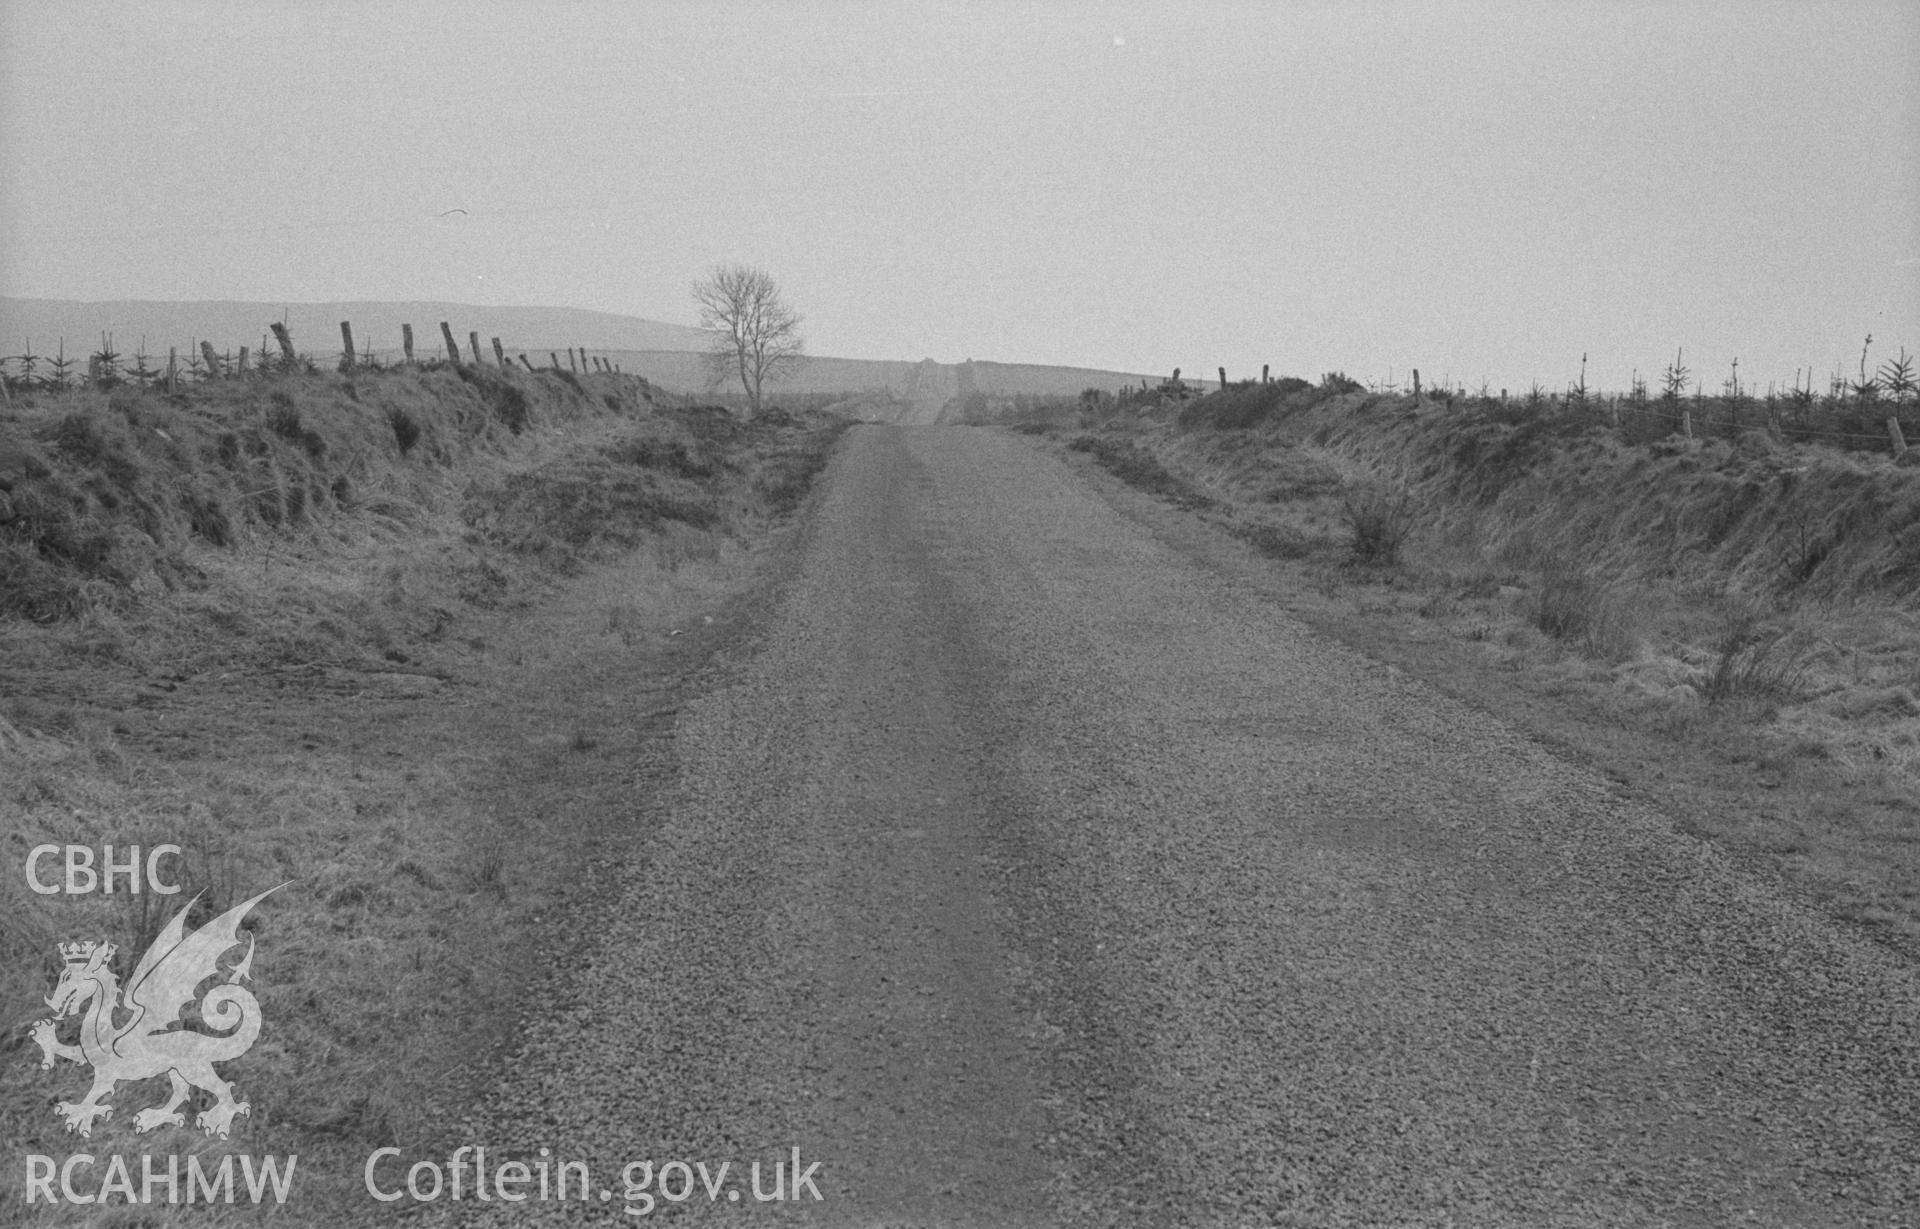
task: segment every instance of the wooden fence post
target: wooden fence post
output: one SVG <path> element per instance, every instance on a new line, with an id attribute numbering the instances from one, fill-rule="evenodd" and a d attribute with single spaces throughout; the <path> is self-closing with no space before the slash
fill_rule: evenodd
<path id="1" fill-rule="evenodd" d="M 413 331 L 410 323 L 402 323 L 403 349 L 406 363 L 410 365 L 414 362 L 414 340 Z"/>
<path id="2" fill-rule="evenodd" d="M 479 334 L 475 331 L 470 331 L 470 348 L 475 366 L 483 366 L 483 360 Z"/>
<path id="3" fill-rule="evenodd" d="M 1418 369 L 1412 369 L 1413 391 L 1413 398 L 1417 403 L 1421 398 L 1421 381 Z"/>
<path id="4" fill-rule="evenodd" d="M 1226 373 L 1223 366 L 1218 368 L 1219 380 L 1219 385 L 1222 391 L 1227 387 Z"/>
<path id="5" fill-rule="evenodd" d="M 571 370 L 577 373 L 579 369 L 575 354 L 574 348 L 569 347 L 569 366 Z"/>
<path id="6" fill-rule="evenodd" d="M 203 340 L 200 344 L 203 358 L 207 366 L 210 378 L 219 376 L 221 372 L 221 366 L 214 350 L 209 342 Z"/>
<path id="7" fill-rule="evenodd" d="M 536 370 L 523 352 L 518 356 L 520 362 L 524 365 L 527 371 L 531 373 Z"/>
<path id="8" fill-rule="evenodd" d="M 504 369 L 509 365 L 505 355 L 501 341 L 497 336 L 491 339 L 493 349 L 495 353 L 498 366 Z"/>
<path id="9" fill-rule="evenodd" d="M 239 352 L 237 366 L 236 370 L 238 374 L 246 374 L 249 369 L 249 348 L 246 346 L 241 346 Z"/>
<path id="10" fill-rule="evenodd" d="M 440 325 L 443 335 L 443 339 L 450 362 L 457 367 L 462 365 L 458 348 L 448 322 L 442 321 Z"/>
<path id="11" fill-rule="evenodd" d="M 1681 411 L 1681 420 L 1683 432 L 1686 439 L 1690 440 L 1694 439 L 1691 410 L 1684 407 Z"/>
<path id="12" fill-rule="evenodd" d="M 1905 454 L 1907 450 L 1907 445 L 1897 415 L 1890 414 L 1887 419 L 1887 425 L 1893 454 L 1896 459 Z"/>
<path id="13" fill-rule="evenodd" d="M 1270 364 L 1263 364 L 1262 369 L 1262 384 L 1271 382 L 1269 374 L 1270 368 Z"/>
<path id="14" fill-rule="evenodd" d="M 284 324 L 276 322 L 269 326 L 273 335 L 280 347 L 285 364 L 291 369 L 297 360 L 289 332 Z"/>
<path id="15" fill-rule="evenodd" d="M 340 370 L 349 372 L 353 370 L 356 362 L 356 355 L 349 321 L 340 321 L 340 328 L 342 340 L 343 355 L 339 366 Z"/>
<path id="16" fill-rule="evenodd" d="M 559 371 L 557 352 L 550 351 L 550 358 L 552 370 Z"/>
<path id="17" fill-rule="evenodd" d="M 177 390 L 177 350 L 173 347 L 169 348 L 169 360 L 166 378 L 167 391 L 169 395 L 174 394 Z"/>

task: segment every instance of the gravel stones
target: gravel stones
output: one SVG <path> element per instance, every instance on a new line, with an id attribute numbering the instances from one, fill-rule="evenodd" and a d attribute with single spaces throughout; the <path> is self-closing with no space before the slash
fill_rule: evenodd
<path id="1" fill-rule="evenodd" d="M 772 1161 L 795 1147 L 821 1165 L 822 1200 L 782 1204 L 783 1218 L 827 1224 L 1894 1224 L 1920 1201 L 1920 982 L 1912 967 L 1746 875 L 1715 850 L 1496 721 L 1322 639 L 1157 541 L 1020 439 L 988 430 L 864 427 L 851 432 L 791 550 L 792 576 L 753 649 L 723 664 L 675 730 L 680 773 L 653 837 L 630 853 L 630 887 L 582 941 L 589 949 L 472 1122 L 489 1147 L 593 1157 L 610 1177 L 624 1158 Z M 528 1204 L 440 1213 L 537 1219 L 570 1209 Z M 700 1191 L 674 1210 L 695 1219 L 741 1211 Z"/>

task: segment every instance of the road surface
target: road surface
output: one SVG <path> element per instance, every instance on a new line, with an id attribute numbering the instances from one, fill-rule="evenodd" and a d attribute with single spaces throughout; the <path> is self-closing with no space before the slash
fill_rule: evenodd
<path id="1" fill-rule="evenodd" d="M 628 1207 L 618 1167 L 642 1159 L 676 1196 L 684 1185 L 668 1160 L 732 1165 L 721 1185 L 653 1206 L 680 1219 L 863 1225 L 1897 1225 L 1920 1204 L 1920 981 L 1913 967 L 1736 869 L 1720 854 L 1499 722 L 1312 634 L 1233 581 L 1182 557 L 1030 440 L 986 429 L 866 425 L 852 430 L 795 538 L 765 624 L 680 717 L 672 796 L 637 801 L 630 885 L 588 932 L 467 1134 L 493 1153 L 592 1161 L 595 1215 Z M 440 1202 L 434 1211 L 484 1222 L 580 1214 L 582 1204 Z M 764 1194 L 778 1159 L 798 1199 L 758 1203 L 745 1171 L 757 1159 Z"/>

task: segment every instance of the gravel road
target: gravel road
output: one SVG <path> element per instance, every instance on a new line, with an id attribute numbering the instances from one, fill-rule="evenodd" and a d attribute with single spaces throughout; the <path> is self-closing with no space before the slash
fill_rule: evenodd
<path id="1" fill-rule="evenodd" d="M 588 1160 L 609 1204 L 434 1204 L 431 1214 L 481 1221 L 629 1211 L 617 1174 L 627 1160 L 732 1162 L 719 1195 L 656 1202 L 655 1216 L 862 1225 L 1901 1225 L 1920 1208 L 1920 984 L 1913 966 L 1843 929 L 1504 725 L 1293 624 L 1242 586 L 1181 557 L 1029 440 L 986 429 L 872 426 L 852 430 L 789 549 L 761 631 L 723 662 L 676 728 L 679 775 L 669 797 L 636 800 L 630 886 L 579 937 L 581 958 L 526 1021 L 526 1042 L 462 1132 L 490 1153 Z M 791 1160 L 796 1147 L 821 1198 L 756 1203 L 746 1165 Z"/>

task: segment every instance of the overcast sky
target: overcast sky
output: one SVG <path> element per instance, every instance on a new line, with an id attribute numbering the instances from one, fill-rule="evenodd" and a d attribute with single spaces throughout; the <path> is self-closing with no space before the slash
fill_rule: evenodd
<path id="1" fill-rule="evenodd" d="M 805 317 L 812 351 L 849 357 L 1050 362 L 1124 369 L 1348 374 L 1563 385 L 1589 353 L 1593 378 L 1612 388 L 1685 352 L 1713 389 L 1733 359 L 1760 381 L 1854 365 L 1869 332 L 1876 361 L 1920 344 L 1920 2 L 1432 3 L 799 3 L 121 4 L 95 10 L 66 0 L 0 0 L 0 294 L 81 299 L 420 300 L 583 307 L 693 324 L 689 283 L 714 261 L 749 261 L 775 274 Z"/>

